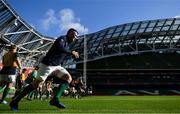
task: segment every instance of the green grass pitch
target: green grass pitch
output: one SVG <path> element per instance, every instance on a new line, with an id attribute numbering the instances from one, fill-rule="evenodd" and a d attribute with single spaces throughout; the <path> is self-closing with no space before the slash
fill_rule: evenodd
<path id="1" fill-rule="evenodd" d="M 49 105 L 49 100 L 42 100 L 44 101 L 38 100 L 28 101 L 25 99 L 22 100 L 19 105 L 19 111 L 16 113 L 28 113 L 26 114 L 35 113 L 42 113 L 55 114 L 76 113 L 87 113 L 91 114 L 93 113 L 100 114 L 107 113 L 105 114 L 116 113 L 135 113 L 139 114 L 148 113 L 152 113 L 156 114 L 161 113 L 168 113 L 166 114 L 173 113 L 180 113 L 180 96 L 90 96 L 88 97 L 84 97 L 80 99 L 76 99 L 65 97 L 67 98 L 61 98 L 61 101 L 66 105 L 66 109 L 59 109 L 55 107 Z M 0 113 L 4 114 L 8 113 L 9 114 L 14 112 L 10 110 L 10 109 L 8 105 L 0 104 Z"/>

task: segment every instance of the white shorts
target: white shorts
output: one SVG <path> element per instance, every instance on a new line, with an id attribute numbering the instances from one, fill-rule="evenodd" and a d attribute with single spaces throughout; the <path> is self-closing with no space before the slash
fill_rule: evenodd
<path id="1" fill-rule="evenodd" d="M 4 74 L 0 74 L 0 81 L 5 81 L 11 83 L 16 81 L 16 75 L 12 75 Z"/>
<path id="2" fill-rule="evenodd" d="M 60 66 L 48 66 L 42 63 L 40 63 L 39 68 L 37 73 L 37 77 L 35 77 L 39 80 L 45 81 L 47 77 L 51 75 L 53 73 L 56 75 L 54 76 L 58 76 L 56 77 L 61 78 L 65 75 L 70 75 L 68 71 L 64 68 Z"/>

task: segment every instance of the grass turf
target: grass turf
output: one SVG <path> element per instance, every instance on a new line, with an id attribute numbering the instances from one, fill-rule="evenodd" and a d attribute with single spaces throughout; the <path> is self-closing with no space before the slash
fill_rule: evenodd
<path id="1" fill-rule="evenodd" d="M 19 110 L 18 113 L 50 113 L 48 114 L 57 113 L 105 113 L 109 113 L 107 114 L 114 113 L 156 113 L 154 114 L 161 113 L 180 113 L 180 97 L 178 96 L 90 96 L 88 97 L 84 97 L 80 99 L 66 98 L 62 98 L 61 101 L 65 104 L 67 108 L 65 109 L 58 109 L 55 107 L 49 105 L 49 100 L 44 101 L 38 100 L 28 101 L 24 99 L 20 102 L 19 106 Z M 10 109 L 8 105 L 0 104 L 0 113 L 14 113 Z"/>

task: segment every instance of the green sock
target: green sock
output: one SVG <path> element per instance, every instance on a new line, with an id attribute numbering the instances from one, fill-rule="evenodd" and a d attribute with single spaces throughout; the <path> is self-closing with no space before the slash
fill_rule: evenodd
<path id="1" fill-rule="evenodd" d="M 3 92 L 3 95 L 1 100 L 3 101 L 5 99 L 9 92 L 10 88 L 5 88 Z"/>
<path id="2" fill-rule="evenodd" d="M 29 98 L 32 98 L 33 92 L 32 90 L 28 95 Z"/>
<path id="3" fill-rule="evenodd" d="M 4 90 L 4 87 L 0 87 L 0 92 L 3 88 Z"/>
<path id="4" fill-rule="evenodd" d="M 57 100 L 59 100 L 59 99 L 62 95 L 65 89 L 67 89 L 69 84 L 67 83 L 69 82 L 65 82 L 61 84 L 58 86 L 56 93 L 55 91 L 55 96 L 53 97 Z"/>
<path id="5" fill-rule="evenodd" d="M 3 92 L 4 88 L 5 87 L 0 87 L 0 93 Z"/>

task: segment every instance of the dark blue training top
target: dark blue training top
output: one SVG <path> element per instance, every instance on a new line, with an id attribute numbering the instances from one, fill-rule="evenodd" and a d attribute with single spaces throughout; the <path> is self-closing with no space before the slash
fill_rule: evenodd
<path id="1" fill-rule="evenodd" d="M 72 54 L 69 48 L 70 48 L 70 45 L 67 40 L 67 37 L 61 37 L 57 38 L 52 46 L 49 50 L 46 55 L 42 60 L 41 63 L 42 63 L 49 66 L 57 66 L 62 64 L 65 57 L 65 56 L 70 55 Z"/>

